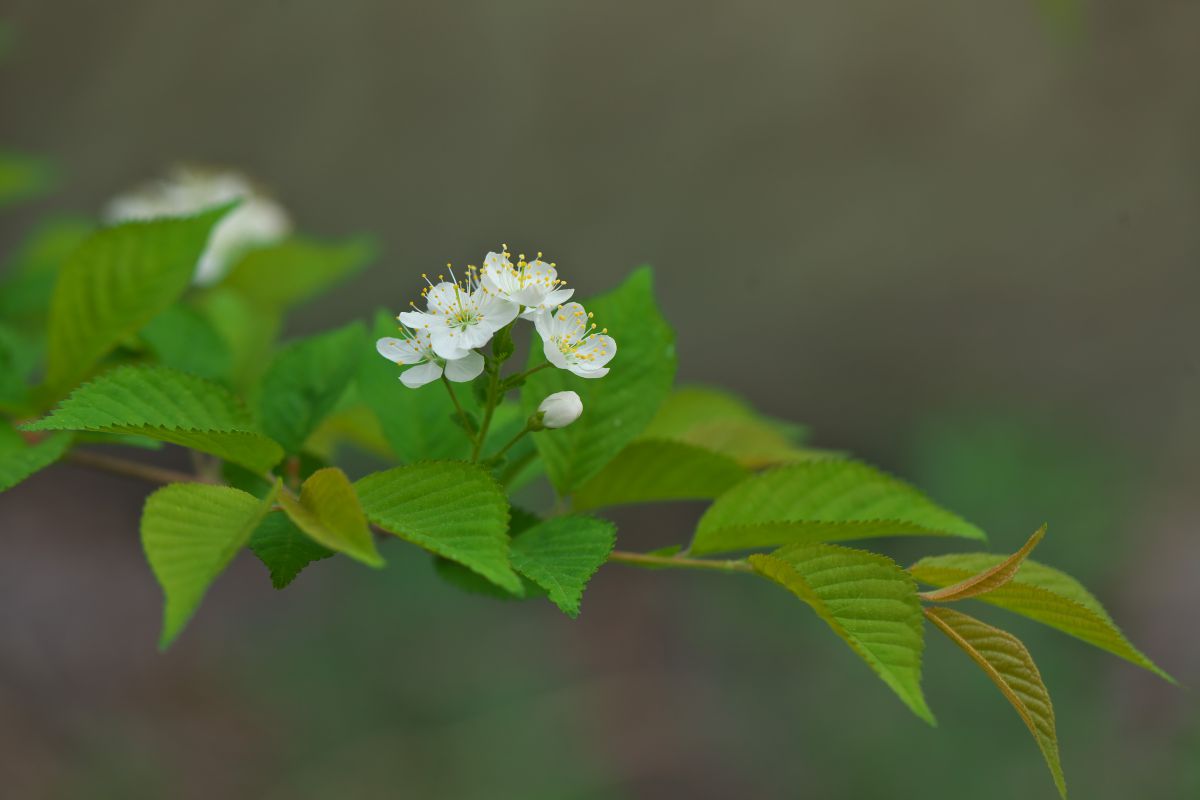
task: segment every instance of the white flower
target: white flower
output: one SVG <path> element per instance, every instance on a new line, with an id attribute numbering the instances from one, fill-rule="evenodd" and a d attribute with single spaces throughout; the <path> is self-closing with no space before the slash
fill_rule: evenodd
<path id="1" fill-rule="evenodd" d="M 616 343 L 607 333 L 607 328 L 595 333 L 596 324 L 588 324 L 591 317 L 579 303 L 574 302 L 561 306 L 554 312 L 544 309 L 534 317 L 535 326 L 544 343 L 544 353 L 549 362 L 556 367 L 566 369 L 583 378 L 601 378 L 610 371 L 605 366 L 616 353 Z"/>
<path id="2" fill-rule="evenodd" d="M 159 217 L 190 215 L 239 198 L 243 201 L 214 227 L 193 278 L 194 284 L 205 285 L 214 283 L 224 276 L 235 260 L 251 248 L 275 243 L 287 236 L 291 229 L 289 217 L 280 205 L 257 190 L 248 179 L 238 173 L 178 168 L 169 177 L 112 199 L 104 210 L 104 219 L 110 223 L 151 219 Z"/>
<path id="3" fill-rule="evenodd" d="M 546 397 L 538 407 L 538 411 L 543 415 L 541 421 L 545 428 L 552 429 L 562 428 L 572 423 L 579 418 L 583 410 L 583 405 L 581 399 L 575 391 L 563 391 L 554 393 Z"/>
<path id="4" fill-rule="evenodd" d="M 400 379 L 408 388 L 417 388 L 440 378 L 444 371 L 448 380 L 456 382 L 469 382 L 479 375 L 484 367 L 484 357 L 478 353 L 471 350 L 460 358 L 444 361 L 435 354 L 431 346 L 429 333 L 421 330 L 413 331 L 403 330 L 404 338 L 385 337 L 377 340 L 377 351 L 385 358 L 402 365 L 416 365 L 401 374 Z"/>
<path id="5" fill-rule="evenodd" d="M 522 318 L 532 319 L 538 311 L 552 309 L 566 302 L 573 294 L 574 290 L 561 288 L 566 282 L 558 279 L 555 265 L 541 260 L 541 252 L 533 262 L 526 262 L 523 254 L 519 256 L 515 267 L 512 263 L 506 244 L 501 253 L 489 252 L 485 258 L 481 277 L 483 285 L 502 297 L 526 308 Z"/>
<path id="6" fill-rule="evenodd" d="M 427 311 L 421 311 L 413 304 L 414 311 L 400 314 L 398 319 L 411 329 L 428 332 L 433 352 L 443 359 L 460 359 L 470 351 L 487 343 L 495 332 L 512 322 L 519 312 L 519 306 L 479 283 L 475 268 L 469 267 L 465 281 L 444 281 L 434 284 L 424 276 L 429 285 L 423 292 L 427 302 Z"/>

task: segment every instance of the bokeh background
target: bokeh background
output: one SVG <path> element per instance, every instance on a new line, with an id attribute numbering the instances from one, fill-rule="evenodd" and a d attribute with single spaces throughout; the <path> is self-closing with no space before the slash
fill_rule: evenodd
<path id="1" fill-rule="evenodd" d="M 813 426 L 817 445 L 847 449 L 903 475 L 990 531 L 994 548 L 1011 550 L 1044 520 L 1051 528 L 1039 558 L 1068 568 L 1095 590 L 1134 641 L 1186 685 L 1200 686 L 1200 514 L 1198 320 L 1200 289 L 1200 4 L 1183 0 L 1081 2 L 605 2 L 402 3 L 378 1 L 4 2 L 10 45 L 0 69 L 0 142 L 52 158 L 60 172 L 58 191 L 0 219 L 5 252 L 44 214 L 97 211 L 107 197 L 182 160 L 239 166 L 273 189 L 309 233 L 333 236 L 369 231 L 383 246 L 378 264 L 289 319 L 290 333 L 305 333 L 408 301 L 422 269 L 478 259 L 499 241 L 553 256 L 584 297 L 612 286 L 637 263 L 655 264 L 662 305 L 678 331 L 682 379 L 735 388 L 768 412 Z M 0 498 L 0 795 L 9 798 L 911 798 L 1055 796 L 1036 749 L 1014 712 L 959 651 L 931 636 L 925 685 L 941 727 L 924 727 L 798 602 L 772 587 L 733 577 L 602 569 L 574 623 L 546 604 L 506 604 L 462 594 L 438 580 L 423 553 L 394 542 L 382 574 L 339 560 L 318 563 L 280 594 L 247 554 L 219 581 L 186 634 L 166 656 L 154 652 L 160 598 L 135 536 L 145 485 L 59 465 Z M 977 612 L 1024 635 L 1055 697 L 1065 769 L 1076 798 L 1200 797 L 1200 707 L 1197 697 L 1075 641 L 988 608 Z M 699 509 L 685 504 L 619 513 L 623 547 L 647 548 L 685 539 Z M 886 545 L 901 561 L 956 548 L 933 540 Z"/>

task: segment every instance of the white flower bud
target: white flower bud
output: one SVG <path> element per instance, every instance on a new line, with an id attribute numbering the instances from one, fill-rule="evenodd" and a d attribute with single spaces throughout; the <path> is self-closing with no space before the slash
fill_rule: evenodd
<path id="1" fill-rule="evenodd" d="M 581 399 L 575 391 L 564 391 L 551 394 L 543 400 L 538 409 L 542 416 L 542 423 L 545 428 L 552 429 L 565 427 L 579 418 L 583 410 L 583 405 Z"/>

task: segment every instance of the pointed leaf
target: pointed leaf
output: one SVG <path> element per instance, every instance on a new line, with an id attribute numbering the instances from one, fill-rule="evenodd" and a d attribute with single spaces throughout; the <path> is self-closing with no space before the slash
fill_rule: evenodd
<path id="1" fill-rule="evenodd" d="M 654 299 L 651 269 L 643 266 L 615 290 L 585 304 L 598 323 L 609 328 L 619 347 L 606 376 L 599 379 L 582 379 L 563 369 L 543 369 L 528 379 L 520 394 L 525 415 L 532 414 L 548 394 L 571 389 L 581 395 L 584 411 L 580 419 L 565 428 L 533 437 L 545 463 L 551 481 L 560 494 L 570 494 L 595 475 L 646 427 L 669 392 L 677 366 L 673 332 L 663 318 Z M 541 341 L 535 337 L 529 366 L 545 364 Z"/>
<path id="2" fill-rule="evenodd" d="M 751 554 L 749 561 L 756 571 L 787 589 L 806 603 L 862 658 L 914 713 L 931 724 L 935 722 L 921 691 L 921 662 L 924 644 L 921 608 L 913 579 L 889 558 L 878 554 L 826 544 L 803 544 L 784 547 L 771 554 Z"/>
<path id="3" fill-rule="evenodd" d="M 296 499 L 285 491 L 280 494 L 279 503 L 290 519 L 305 533 L 321 545 L 345 554 L 370 566 L 380 567 L 385 563 L 378 552 L 353 486 L 342 470 L 330 467 L 315 471 L 302 485 L 300 497 Z"/>
<path id="4" fill-rule="evenodd" d="M 984 532 L 954 514 L 939 507 L 914 488 L 865 464 L 841 459 L 828 459 L 788 465 L 749 478 L 719 497 L 701 519 L 691 548 L 697 555 L 802 542 L 834 541 L 899 535 L 960 536 L 984 540 Z"/>
<path id="5" fill-rule="evenodd" d="M 278 244 L 250 251 L 236 264 L 222 284 L 236 290 L 257 306 L 275 309 L 282 309 L 315 295 L 366 266 L 375 255 L 376 247 L 369 239 L 360 238 L 338 243 L 329 243 L 293 238 Z"/>
<path id="6" fill-rule="evenodd" d="M 643 433 L 642 438 L 667 439 L 686 443 L 724 454 L 746 467 L 754 469 L 811 458 L 815 453 L 798 446 L 805 433 L 803 428 L 762 416 L 741 399 L 720 389 L 698 386 L 677 388 L 665 401 Z"/>
<path id="7" fill-rule="evenodd" d="M 140 338 L 155 356 L 160 364 L 207 379 L 219 382 L 229 381 L 232 371 L 232 355 L 228 345 L 206 317 L 185 303 L 175 303 L 154 319 L 141 331 Z"/>
<path id="8" fill-rule="evenodd" d="M 231 487 L 200 484 L 170 484 L 147 497 L 141 520 L 141 538 L 148 561 L 165 595 L 164 620 L 159 645 L 161 650 L 167 648 L 193 615 L 209 586 L 247 542 L 274 502 L 274 490 L 263 500 Z"/>
<path id="9" fill-rule="evenodd" d="M 0 288 L 0 319 L 14 320 L 43 327 L 50 303 L 59 269 L 69 256 L 93 232 L 93 225 L 88 221 L 67 217 L 57 217 L 38 224 L 20 245 L 16 253 L 6 261 Z"/>
<path id="10" fill-rule="evenodd" d="M 582 510 L 614 505 L 671 500 L 710 499 L 716 497 L 749 475 L 747 470 L 730 457 L 692 445 L 674 441 L 642 439 L 630 444 L 572 496 L 572 504 L 575 509 Z"/>
<path id="11" fill-rule="evenodd" d="M 27 442 L 18 432 L 9 427 L 7 422 L 0 420 L 0 492 L 8 490 L 61 458 L 71 444 L 71 434 L 61 433 L 53 434 L 36 443 Z"/>
<path id="12" fill-rule="evenodd" d="M 281 590 L 291 583 L 309 563 L 334 556 L 334 552 L 316 542 L 297 527 L 284 512 L 271 512 L 261 522 L 248 543 L 250 549 L 268 569 L 274 588 Z"/>
<path id="13" fill-rule="evenodd" d="M 519 591 L 521 582 L 509 565 L 508 504 L 504 493 L 487 472 L 472 464 L 457 462 L 425 462 L 367 475 L 354 485 L 367 518 L 381 528 L 434 553 L 460 563 L 511 592 Z"/>
<path id="14" fill-rule="evenodd" d="M 1128 641 L 1098 600 L 1077 581 L 1065 573 L 1027 559 L 1008 583 L 985 594 L 978 595 L 975 599 L 1007 609 L 1062 631 L 1151 671 L 1170 682 L 1176 682 Z M 908 569 L 918 581 L 936 586 L 950 586 L 1004 563 L 1004 557 L 986 553 L 948 555 L 924 558 Z"/>
<path id="15" fill-rule="evenodd" d="M 275 357 L 263 378 L 259 407 L 263 430 L 289 453 L 298 453 L 308 437 L 334 408 L 353 378 L 367 345 L 364 327 L 357 322 L 343 328 L 301 340 L 287 347 Z"/>
<path id="16" fill-rule="evenodd" d="M 47 383 L 59 390 L 65 390 L 87 375 L 98 361 L 123 339 L 134 334 L 170 305 L 184 292 L 191 280 L 198 259 L 206 246 L 210 231 L 233 205 L 225 205 L 192 217 L 159 219 L 145 222 L 132 222 L 97 231 L 72 253 L 59 272 L 50 309 Z"/>
<path id="17" fill-rule="evenodd" d="M 972 658 L 996 685 L 1016 710 L 1033 736 L 1046 761 L 1061 796 L 1066 799 L 1067 792 L 1058 749 L 1054 713 L 1049 693 L 1031 656 L 1021 641 L 1010 634 L 950 608 L 932 607 L 924 609 L 925 616 Z"/>
<path id="18" fill-rule="evenodd" d="M 49 190 L 55 181 L 56 171 L 53 165 L 44 159 L 29 155 L 4 151 L 0 151 L 0 208 L 37 196 Z"/>
<path id="19" fill-rule="evenodd" d="M 163 367 L 125 366 L 113 370 L 78 388 L 47 417 L 25 426 L 26 430 L 67 430 L 140 435 L 196 449 L 242 465 L 257 472 L 267 471 L 282 458 L 283 452 L 279 445 L 257 432 L 248 414 L 233 395 L 223 388 L 200 378 Z"/>
<path id="20" fill-rule="evenodd" d="M 237 292 L 219 285 L 207 289 L 197 298 L 196 309 L 223 340 L 231 355 L 231 380 L 234 387 L 244 389 L 256 385 L 271 359 L 273 346 L 282 324 L 282 312 L 256 305 Z"/>
<path id="21" fill-rule="evenodd" d="M 1046 526 L 1044 525 L 1033 534 L 1021 549 L 994 566 L 964 580 L 935 591 L 921 593 L 920 597 L 927 602 L 950 602 L 974 597 L 997 589 L 1011 581 L 1024 561 L 1045 535 Z"/>
<path id="22" fill-rule="evenodd" d="M 534 526 L 514 538 L 511 551 L 511 560 L 514 568 L 546 590 L 551 601 L 572 619 L 578 616 L 583 590 L 593 574 L 607 559 L 615 543 L 615 526 L 610 522 L 583 515 L 572 515 L 549 519 Z"/>

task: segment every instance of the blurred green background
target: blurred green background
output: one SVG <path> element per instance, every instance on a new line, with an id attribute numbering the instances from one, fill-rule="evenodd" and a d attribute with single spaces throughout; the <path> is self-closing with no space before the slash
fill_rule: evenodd
<path id="1" fill-rule="evenodd" d="M 311 234 L 375 233 L 383 247 L 378 264 L 290 320 L 293 334 L 320 329 L 412 298 L 420 271 L 477 259 L 501 241 L 554 258 L 583 298 L 613 285 L 637 263 L 655 264 L 662 305 L 678 331 L 682 378 L 739 390 L 767 412 L 812 425 L 818 445 L 849 449 L 910 479 L 990 532 L 995 549 L 1012 550 L 1043 521 L 1051 528 L 1039 558 L 1069 569 L 1093 588 L 1135 642 L 1186 685 L 1200 685 L 1200 553 L 1198 307 L 1200 292 L 1200 4 L 1185 2 L 990 3 L 536 2 L 389 3 L 381 1 L 9 2 L 3 8 L 9 50 L 0 70 L 3 147 L 47 156 L 57 167 L 59 189 L 0 218 L 0 242 L 8 253 L 37 219 L 54 212 L 96 213 L 108 197 L 183 160 L 240 167 L 270 187 Z M 316 564 L 282 594 L 248 554 L 235 563 L 172 652 L 154 652 L 160 596 L 141 554 L 135 527 L 146 486 L 61 465 L 0 496 L 0 796 L 16 798 L 998 798 L 1055 796 L 1034 744 L 1009 706 L 959 651 L 931 636 L 925 685 L 941 727 L 926 728 L 804 607 L 777 589 L 738 577 L 601 570 L 575 623 L 544 603 L 506 604 L 461 594 L 436 578 L 425 554 L 394 541 L 381 574 L 340 559 Z M 1200 704 L 1195 696 L 1075 641 L 983 607 L 1026 639 L 1055 698 L 1067 781 L 1078 798 L 1200 797 Z M 685 539 L 699 509 L 687 504 L 618 513 L 622 546 L 639 550 Z M 903 562 L 960 545 L 908 540 L 885 546 Z"/>

